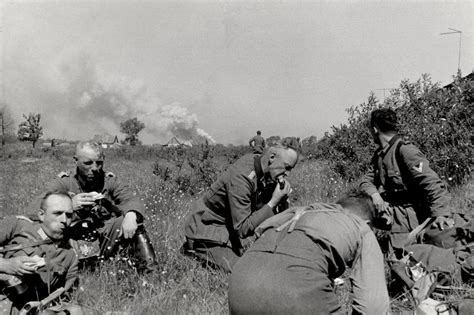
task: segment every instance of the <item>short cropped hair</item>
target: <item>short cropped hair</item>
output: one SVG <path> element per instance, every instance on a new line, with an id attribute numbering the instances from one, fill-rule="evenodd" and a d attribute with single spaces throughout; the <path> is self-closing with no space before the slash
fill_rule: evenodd
<path id="1" fill-rule="evenodd" d="M 104 157 L 105 157 L 105 155 L 103 149 L 101 145 L 95 142 L 86 141 L 82 141 L 78 143 L 76 147 L 76 155 L 77 155 L 79 151 L 85 148 L 89 148 L 96 152 L 99 156 Z"/>
<path id="2" fill-rule="evenodd" d="M 345 195 L 335 202 L 340 205 L 344 208 L 347 209 L 352 213 L 356 215 L 365 220 L 373 221 L 375 214 L 375 207 L 373 203 L 371 198 L 366 194 L 362 192 L 358 191 L 354 191 Z"/>
<path id="3" fill-rule="evenodd" d="M 71 202 L 72 200 L 72 199 L 68 192 L 63 190 L 55 190 L 53 191 L 49 191 L 44 194 L 41 201 L 40 205 L 40 209 L 46 211 L 46 206 L 47 200 L 51 195 L 60 196 L 69 199 Z"/>
<path id="4" fill-rule="evenodd" d="M 370 122 L 369 123 L 369 127 L 372 128 L 376 127 L 378 129 L 382 132 L 386 133 L 387 132 L 397 132 L 399 128 L 396 112 L 389 108 L 381 108 L 375 110 L 371 112 Z"/>

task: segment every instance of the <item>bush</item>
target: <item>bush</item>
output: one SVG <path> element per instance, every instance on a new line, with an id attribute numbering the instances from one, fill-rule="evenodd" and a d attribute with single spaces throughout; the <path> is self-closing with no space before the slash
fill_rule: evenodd
<path id="1" fill-rule="evenodd" d="M 349 115 L 348 123 L 337 127 L 332 126 L 332 133 L 328 133 L 318 143 L 318 157 L 331 161 L 331 168 L 347 180 L 351 181 L 357 179 L 367 171 L 375 148 L 370 134 L 367 127 L 367 121 L 372 110 L 381 107 L 390 107 L 396 110 L 401 124 L 400 134 L 416 145 L 427 157 L 433 169 L 452 186 L 459 185 L 469 179 L 473 162 L 473 144 L 474 136 L 472 126 L 474 91 L 474 83 L 471 75 L 462 79 L 459 73 L 455 78 L 453 83 L 446 87 L 441 87 L 438 83 L 433 83 L 428 75 L 424 74 L 422 78 L 413 83 L 406 80 L 402 81 L 399 88 L 391 91 L 391 95 L 381 104 L 371 92 L 366 103 L 351 107 L 347 111 Z"/>

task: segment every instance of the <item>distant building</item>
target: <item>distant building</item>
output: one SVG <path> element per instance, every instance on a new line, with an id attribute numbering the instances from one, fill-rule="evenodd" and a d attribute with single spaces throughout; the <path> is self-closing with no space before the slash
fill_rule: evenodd
<path id="1" fill-rule="evenodd" d="M 172 137 L 167 143 L 163 145 L 163 147 L 174 148 L 182 147 L 185 146 L 192 147 L 192 143 L 190 141 L 180 140 L 178 138 L 174 137 Z"/>
<path id="2" fill-rule="evenodd" d="M 104 148 L 115 148 L 120 146 L 120 144 L 117 136 L 113 136 L 108 134 L 104 134 L 100 135 L 95 135 L 92 141 L 97 143 L 101 145 Z"/>
<path id="3" fill-rule="evenodd" d="M 469 74 L 461 78 L 461 81 L 474 81 L 474 71 Z M 454 82 L 451 82 L 443 87 L 443 88 L 448 89 L 450 89 L 454 87 Z"/>

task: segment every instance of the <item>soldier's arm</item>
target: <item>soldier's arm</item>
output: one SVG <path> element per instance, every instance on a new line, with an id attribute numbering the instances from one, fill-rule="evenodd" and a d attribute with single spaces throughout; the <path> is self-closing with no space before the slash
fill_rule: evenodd
<path id="1" fill-rule="evenodd" d="M 14 216 L 9 216 L 4 219 L 0 220 L 0 246 L 4 246 L 7 245 L 10 240 L 14 237 L 14 233 L 17 227 L 18 221 L 18 219 Z"/>
<path id="2" fill-rule="evenodd" d="M 129 211 L 133 211 L 137 213 L 142 217 L 145 209 L 143 201 L 138 197 L 128 185 L 122 183 L 114 176 L 106 180 L 109 181 L 107 186 L 112 200 L 119 209 L 124 215 Z"/>
<path id="3" fill-rule="evenodd" d="M 389 310 L 389 298 L 386 284 L 384 266 L 383 255 L 372 231 L 366 230 L 363 236 L 360 250 L 360 254 L 353 267 L 353 271 L 350 278 L 352 286 L 353 302 L 352 306 L 353 310 L 353 314 L 386 314 Z"/>
<path id="4" fill-rule="evenodd" d="M 254 140 L 254 138 L 251 138 L 249 141 L 249 146 L 252 146 L 252 144 Z"/>
<path id="5" fill-rule="evenodd" d="M 35 270 L 35 268 L 25 263 L 34 261 L 33 259 L 27 256 L 20 256 L 9 258 L 4 258 L 0 256 L 0 273 L 12 275 L 21 275 L 32 274 Z M 15 232 L 18 226 L 18 220 L 15 216 L 10 216 L 0 221 L 0 247 L 8 245 L 11 240 L 15 237 Z"/>
<path id="6" fill-rule="evenodd" d="M 69 258 L 69 264 L 66 276 L 64 287 L 66 292 L 72 292 L 77 286 L 79 281 L 78 270 L 78 257 L 76 253 L 71 249 L 71 254 Z"/>
<path id="7" fill-rule="evenodd" d="M 374 194 L 374 193 L 378 193 L 377 187 L 375 185 L 375 170 L 373 166 L 374 165 L 371 165 L 368 171 L 362 178 L 359 185 L 360 190 L 364 192 L 368 195 L 370 196 Z"/>
<path id="8" fill-rule="evenodd" d="M 235 176 L 226 184 L 228 201 L 230 214 L 232 221 L 232 225 L 234 229 L 238 234 L 240 238 L 245 238 L 253 234 L 256 227 L 265 220 L 274 215 L 273 208 L 266 204 L 261 208 L 256 211 L 252 212 L 251 207 L 253 195 L 252 193 L 253 189 L 253 184 L 251 180 L 244 175 L 239 174 Z"/>
<path id="9" fill-rule="evenodd" d="M 446 216 L 450 216 L 449 203 L 450 197 L 445 185 L 438 175 L 430 167 L 428 161 L 418 148 L 413 145 L 406 145 L 401 147 L 401 151 L 400 152 L 407 167 L 411 181 L 409 184 L 418 192 L 422 193 L 424 198 L 430 209 L 430 217 Z"/>

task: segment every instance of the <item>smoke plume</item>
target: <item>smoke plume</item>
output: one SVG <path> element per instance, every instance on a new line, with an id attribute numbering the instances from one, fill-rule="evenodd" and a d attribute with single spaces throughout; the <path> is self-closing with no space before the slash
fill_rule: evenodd
<path id="1" fill-rule="evenodd" d="M 106 71 L 98 65 L 87 55 L 77 55 L 61 62 L 52 70 L 35 75 L 34 81 L 43 83 L 34 85 L 32 81 L 23 79 L 25 93 L 30 93 L 29 101 L 35 101 L 32 112 L 41 112 L 43 117 L 43 124 L 47 136 L 56 138 L 79 139 L 90 139 L 96 134 L 106 133 L 123 137 L 120 133 L 120 123 L 130 118 L 136 117 L 146 125 L 145 129 L 139 134 L 139 138 L 145 143 L 163 143 L 175 136 L 180 139 L 195 142 L 202 142 L 206 140 L 211 143 L 215 142 L 210 135 L 200 128 L 197 116 L 178 103 L 164 104 L 148 90 L 144 82 Z"/>

